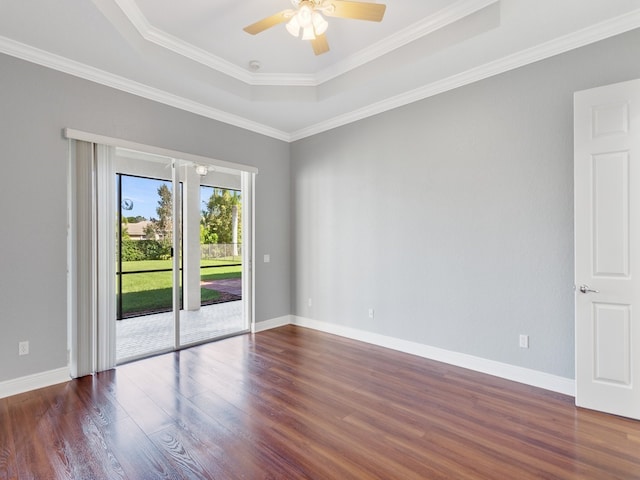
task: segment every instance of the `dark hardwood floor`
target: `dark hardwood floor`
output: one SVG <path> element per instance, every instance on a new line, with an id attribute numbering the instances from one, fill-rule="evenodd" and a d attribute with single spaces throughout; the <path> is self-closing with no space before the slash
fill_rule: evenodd
<path id="1" fill-rule="evenodd" d="M 133 363 L 94 376 L 0 400 L 0 477 L 26 479 L 299 479 L 625 479 L 640 478 L 640 422 L 575 408 L 572 398 L 447 365 L 302 328 L 289 326 L 257 334 L 237 337 Z"/>

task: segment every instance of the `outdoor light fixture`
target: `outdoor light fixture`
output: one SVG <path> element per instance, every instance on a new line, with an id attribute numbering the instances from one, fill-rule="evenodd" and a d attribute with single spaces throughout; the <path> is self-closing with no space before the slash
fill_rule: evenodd
<path id="1" fill-rule="evenodd" d="M 195 167 L 196 173 L 200 175 L 201 176 L 203 176 L 207 175 L 208 171 L 208 167 L 205 165 L 196 165 Z"/>

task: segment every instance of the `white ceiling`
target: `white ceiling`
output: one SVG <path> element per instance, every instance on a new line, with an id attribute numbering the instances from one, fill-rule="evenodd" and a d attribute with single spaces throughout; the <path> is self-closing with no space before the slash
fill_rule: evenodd
<path id="1" fill-rule="evenodd" d="M 326 33 L 331 51 L 315 57 L 309 44 L 288 34 L 283 23 L 253 37 L 241 28 L 292 6 L 288 0 L 0 0 L 0 51 L 27 60 L 286 141 L 292 141 L 554 55 L 640 26 L 640 0 L 386 0 L 387 10 L 381 23 L 327 17 L 330 26 Z M 260 61 L 260 70 L 250 70 L 249 61 Z"/>

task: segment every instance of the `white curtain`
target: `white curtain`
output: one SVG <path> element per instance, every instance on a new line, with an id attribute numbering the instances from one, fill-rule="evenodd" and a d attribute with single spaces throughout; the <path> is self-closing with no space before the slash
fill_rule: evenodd
<path id="1" fill-rule="evenodd" d="M 112 165 L 112 148 L 78 140 L 70 140 L 68 219 L 68 256 L 69 354 L 70 374 L 74 378 L 113 368 L 115 364 L 115 232 L 114 177 Z"/>

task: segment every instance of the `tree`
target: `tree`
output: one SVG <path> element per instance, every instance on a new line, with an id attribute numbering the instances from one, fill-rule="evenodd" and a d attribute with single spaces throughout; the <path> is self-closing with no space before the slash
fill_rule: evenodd
<path id="1" fill-rule="evenodd" d="M 128 225 L 129 221 L 128 217 L 122 217 L 121 227 L 121 231 L 122 239 L 125 240 L 130 240 L 130 236 L 128 232 Z"/>
<path id="2" fill-rule="evenodd" d="M 158 236 L 156 229 L 156 222 L 154 221 L 149 222 L 144 228 L 144 236 L 146 240 L 157 240 Z"/>
<path id="3" fill-rule="evenodd" d="M 207 238 L 211 239 L 216 238 L 218 242 L 211 242 L 224 244 L 241 243 L 241 198 L 238 191 L 225 189 L 215 189 L 207 204 L 207 208 L 203 213 L 203 223 L 204 229 L 203 238 Z"/>
<path id="4" fill-rule="evenodd" d="M 162 184 L 158 189 L 159 200 L 158 201 L 158 205 L 156 209 L 159 218 L 156 222 L 155 229 L 159 236 L 163 239 L 171 239 L 173 230 L 172 205 L 172 194 L 169 188 L 166 184 Z"/>
<path id="5" fill-rule="evenodd" d="M 204 245 L 213 244 L 218 243 L 218 238 L 217 234 L 212 232 L 206 228 L 205 224 L 204 215 L 200 225 L 200 243 Z"/>

